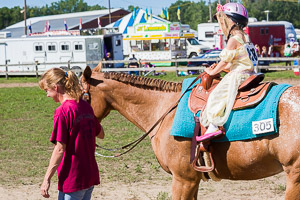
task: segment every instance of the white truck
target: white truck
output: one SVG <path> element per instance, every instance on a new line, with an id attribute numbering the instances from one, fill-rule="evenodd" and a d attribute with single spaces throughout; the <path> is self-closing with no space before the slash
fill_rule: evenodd
<path id="1" fill-rule="evenodd" d="M 204 53 L 209 50 L 210 50 L 210 47 L 209 47 L 205 45 L 201 42 L 200 42 L 195 38 L 189 38 L 186 40 L 187 50 L 187 54 L 189 58 L 193 57 L 194 56 L 199 56 L 199 55 Z"/>
<path id="2" fill-rule="evenodd" d="M 90 35 L 84 36 L 80 35 L 76 36 L 33 36 L 17 38 L 4 38 L 0 39 L 0 75 L 6 74 L 6 64 L 8 64 L 8 73 L 15 75 L 35 75 L 36 62 L 40 73 L 54 67 L 59 67 L 65 69 L 70 69 L 76 71 L 77 75 L 80 75 L 82 70 L 84 70 L 87 64 L 86 63 L 90 61 L 95 62 L 102 60 L 106 52 L 110 52 L 114 60 L 123 60 L 123 45 L 122 34 L 116 33 L 100 35 Z M 113 65 L 116 67 L 121 67 L 125 65 L 122 63 L 118 63 Z M 90 67 L 94 67 L 98 64 L 89 64 Z"/>

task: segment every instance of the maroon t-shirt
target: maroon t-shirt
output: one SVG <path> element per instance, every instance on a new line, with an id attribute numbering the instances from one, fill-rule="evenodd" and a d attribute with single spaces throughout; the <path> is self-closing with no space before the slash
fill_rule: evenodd
<path id="1" fill-rule="evenodd" d="M 50 141 L 55 144 L 58 141 L 66 144 L 66 150 L 62 160 L 57 170 L 58 176 L 58 190 L 67 193 L 73 192 L 88 188 L 92 186 L 100 183 L 99 172 L 95 157 L 95 151 L 96 137 L 100 132 L 102 128 L 98 120 L 97 120 L 91 107 L 88 103 L 82 100 L 80 100 L 78 104 L 75 100 L 66 100 L 55 110 L 54 119 L 54 125 L 52 135 Z"/>

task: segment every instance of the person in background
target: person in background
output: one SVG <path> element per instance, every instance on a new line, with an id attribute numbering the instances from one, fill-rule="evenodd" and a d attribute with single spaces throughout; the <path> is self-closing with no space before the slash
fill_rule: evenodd
<path id="1" fill-rule="evenodd" d="M 257 55 L 261 55 L 260 46 L 259 48 L 258 44 L 255 44 L 255 48 Z"/>
<path id="2" fill-rule="evenodd" d="M 273 57 L 273 52 L 274 48 L 273 45 L 270 45 L 268 51 L 268 55 L 269 57 Z"/>
<path id="3" fill-rule="evenodd" d="M 111 53 L 109 52 L 107 52 L 106 56 L 102 59 L 105 61 L 112 61 L 113 60 L 111 56 Z M 113 68 L 113 63 L 106 63 L 105 65 L 104 63 L 105 68 Z"/>
<path id="4" fill-rule="evenodd" d="M 268 57 L 268 54 L 266 46 L 263 46 L 262 49 L 260 56 L 261 57 Z M 259 61 L 258 64 L 262 66 L 268 66 L 269 65 L 269 61 Z"/>
<path id="5" fill-rule="evenodd" d="M 214 45 L 213 46 L 213 50 L 219 50 L 219 48 Z"/>
<path id="6" fill-rule="evenodd" d="M 133 53 L 130 59 L 129 57 L 129 61 L 130 61 L 128 65 L 128 68 L 138 68 L 139 66 L 139 65 L 136 58 L 134 54 Z M 139 71 L 130 71 L 128 72 L 129 74 L 130 75 L 134 74 L 138 76 L 139 75 Z"/>
<path id="7" fill-rule="evenodd" d="M 262 49 L 262 51 L 260 55 L 262 57 L 268 57 L 268 54 L 266 46 L 263 46 Z"/>
<path id="8" fill-rule="evenodd" d="M 292 53 L 291 47 L 290 44 L 287 44 L 284 50 L 284 56 L 287 57 L 291 57 Z M 291 61 L 286 61 L 286 66 L 291 66 Z"/>
<path id="9" fill-rule="evenodd" d="M 39 82 L 39 87 L 46 92 L 47 96 L 51 98 L 56 102 L 62 104 L 55 110 L 52 134 L 50 140 L 54 144 L 54 148 L 45 177 L 40 189 L 42 197 L 49 198 L 49 193 L 50 181 L 56 170 L 58 175 L 58 200 L 70 200 L 79 199 L 90 200 L 94 186 L 100 184 L 99 172 L 97 163 L 95 157 L 96 137 L 104 139 L 104 132 L 102 127 L 94 114 L 92 107 L 84 100 L 80 99 L 82 94 L 77 76 L 71 71 L 65 72 L 59 68 L 52 68 L 43 74 Z"/>

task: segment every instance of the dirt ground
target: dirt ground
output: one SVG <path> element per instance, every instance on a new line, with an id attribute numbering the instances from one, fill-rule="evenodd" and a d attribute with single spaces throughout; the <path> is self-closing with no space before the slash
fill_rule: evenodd
<path id="1" fill-rule="evenodd" d="M 209 200 L 230 200 L 234 199 L 243 200 L 256 200 L 260 199 L 265 200 L 280 200 L 284 199 L 285 178 L 283 173 L 278 175 L 264 179 L 253 181 L 236 181 L 222 180 L 219 182 L 210 181 L 200 183 L 198 195 L 198 199 Z M 166 196 L 171 197 L 171 181 L 157 181 L 153 180 L 151 181 L 128 184 L 113 182 L 115 183 L 109 182 L 110 183 L 103 182 L 98 186 L 95 187 L 92 199 L 113 200 L 154 200 L 159 199 L 164 200 Z M 0 199 L 11 200 L 41 200 L 43 199 L 39 192 L 39 183 L 34 185 L 25 185 L 14 187 L 6 187 L 0 186 Z M 51 184 L 50 193 L 50 200 L 58 199 L 57 198 L 56 182 Z M 166 176 L 170 175 L 165 174 Z"/>
<path id="2" fill-rule="evenodd" d="M 198 195 L 198 199 L 209 200 L 229 200 L 233 199 L 244 200 L 256 200 L 260 199 L 267 200 L 280 200 L 284 199 L 285 192 L 285 177 L 283 172 L 278 175 L 263 179 L 252 181 L 238 181 L 222 180 L 218 182 L 211 181 L 205 182 L 201 182 L 200 185 Z M 171 197 L 171 181 L 164 181 L 146 180 L 148 181 L 128 184 L 117 182 L 101 182 L 101 185 L 95 187 L 92 199 L 117 200 L 136 200 L 169 199 L 165 197 Z M 40 195 L 39 189 L 41 184 L 33 184 L 31 185 L 6 186 L 0 185 L 0 199 L 11 200 L 36 200 L 43 199 Z M 0 88 L 5 87 L 25 87 L 38 86 L 34 84 L 0 84 Z M 57 183 L 53 182 L 50 189 L 51 200 L 57 199 Z M 292 85 L 300 85 L 300 80 L 292 80 L 288 81 L 284 80 L 276 80 L 277 83 L 288 83 Z M 162 176 L 171 176 L 166 173 L 161 172 Z"/>

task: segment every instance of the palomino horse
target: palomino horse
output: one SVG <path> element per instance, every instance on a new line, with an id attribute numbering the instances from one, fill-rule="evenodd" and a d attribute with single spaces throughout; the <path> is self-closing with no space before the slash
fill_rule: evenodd
<path id="1" fill-rule="evenodd" d="M 257 139 L 245 141 L 241 141 L 218 143 L 213 144 L 214 151 L 213 155 L 216 167 L 215 172 L 216 176 L 221 179 L 242 180 L 253 180 L 268 177 L 279 173 L 284 170 L 287 178 L 286 187 L 286 195 L 285 199 L 291 200 L 300 199 L 300 132 L 299 128 L 300 110 L 300 87 L 291 87 L 284 92 L 280 99 L 278 111 L 280 124 L 278 134 L 267 136 Z M 90 102 L 98 119 L 101 120 L 108 115 L 111 110 L 116 110 L 143 131 L 149 130 L 156 121 L 163 115 L 179 96 L 182 84 L 155 79 L 126 75 L 128 74 L 108 73 L 101 73 L 99 68 L 95 68 L 92 72 L 88 66 L 80 80 L 83 88 L 89 87 Z M 197 199 L 197 193 L 202 174 L 194 170 L 189 163 L 190 157 L 191 139 L 171 136 L 170 132 L 175 113 L 174 109 L 164 119 L 150 134 L 151 142 L 154 152 L 161 166 L 164 170 L 172 175 L 172 199 L 187 199 L 185 200 Z"/>

